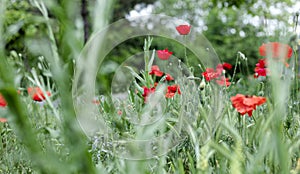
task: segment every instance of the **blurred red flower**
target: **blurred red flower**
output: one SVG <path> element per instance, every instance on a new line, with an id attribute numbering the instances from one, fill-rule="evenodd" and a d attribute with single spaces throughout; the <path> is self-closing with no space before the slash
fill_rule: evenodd
<path id="1" fill-rule="evenodd" d="M 93 104 L 98 105 L 101 103 L 99 99 L 93 99 L 92 102 Z"/>
<path id="2" fill-rule="evenodd" d="M 211 81 L 213 79 L 218 78 L 221 74 L 223 69 L 222 67 L 222 71 L 217 65 L 217 69 L 216 71 L 212 68 L 206 68 L 206 71 L 201 74 L 205 77 L 206 81 Z"/>
<path id="3" fill-rule="evenodd" d="M 255 110 L 257 105 L 258 106 L 261 105 L 266 102 L 266 98 L 265 97 L 253 96 L 246 96 L 241 94 L 237 94 L 236 96 L 231 97 L 231 101 L 234 108 L 236 108 L 238 112 L 242 115 L 244 115 L 247 113 L 250 118 L 252 115 L 253 110 Z"/>
<path id="4" fill-rule="evenodd" d="M 117 114 L 121 116 L 123 113 L 120 109 L 119 111 L 118 109 Z"/>
<path id="5" fill-rule="evenodd" d="M 0 118 L 0 122 L 3 123 L 7 122 L 7 119 L 5 118 Z"/>
<path id="6" fill-rule="evenodd" d="M 166 81 L 171 81 L 175 79 L 169 74 L 166 74 L 166 79 L 165 77 Z"/>
<path id="7" fill-rule="evenodd" d="M 254 78 L 258 78 L 260 76 L 265 76 L 267 75 L 266 60 L 267 59 L 260 59 L 258 63 L 256 65 L 255 70 L 254 68 L 255 73 Z"/>
<path id="8" fill-rule="evenodd" d="M 7 103 L 3 96 L 0 94 L 0 107 L 4 107 L 7 106 Z"/>
<path id="9" fill-rule="evenodd" d="M 232 65 L 228 63 L 224 62 L 222 65 L 223 69 L 227 70 L 231 70 L 232 69 Z"/>
<path id="10" fill-rule="evenodd" d="M 180 35 L 188 35 L 190 32 L 191 26 L 189 25 L 180 25 L 176 27 L 176 29 Z"/>
<path id="11" fill-rule="evenodd" d="M 29 94 L 32 98 L 33 100 L 38 101 L 42 101 L 46 99 L 45 95 L 44 94 L 40 88 L 38 87 L 31 87 L 27 88 L 28 95 Z M 51 96 L 51 93 L 48 91 L 46 91 L 46 95 Z"/>
<path id="12" fill-rule="evenodd" d="M 291 57 L 293 52 L 292 48 L 289 45 L 277 42 L 270 42 L 265 44 L 264 44 L 259 47 L 259 52 L 261 56 L 267 56 L 269 53 L 272 58 L 282 58 L 287 59 Z"/>
<path id="13" fill-rule="evenodd" d="M 162 60 L 166 60 L 170 58 L 170 56 L 174 53 L 169 51 L 168 50 L 167 48 L 163 50 L 157 50 L 157 56 Z"/>
<path id="14" fill-rule="evenodd" d="M 144 102 L 147 102 L 147 98 L 149 95 L 154 93 L 155 91 L 155 87 L 150 88 L 144 87 L 143 86 L 144 92 L 142 95 L 144 98 Z"/>
<path id="15" fill-rule="evenodd" d="M 158 66 L 157 65 L 153 65 L 151 68 L 151 72 L 150 70 L 149 74 L 152 75 L 154 74 L 156 76 L 161 77 L 163 74 L 162 70 L 161 72 Z"/>
<path id="16" fill-rule="evenodd" d="M 172 98 L 174 96 L 177 91 L 178 94 L 182 94 L 181 93 L 179 85 L 175 85 L 177 84 L 169 86 L 167 88 L 167 92 L 165 96 L 167 98 Z"/>
<path id="17" fill-rule="evenodd" d="M 226 84 L 226 87 L 230 86 L 231 83 L 229 82 L 229 78 L 225 78 L 223 75 L 220 79 L 216 80 L 216 83 L 221 86 L 225 86 Z"/>

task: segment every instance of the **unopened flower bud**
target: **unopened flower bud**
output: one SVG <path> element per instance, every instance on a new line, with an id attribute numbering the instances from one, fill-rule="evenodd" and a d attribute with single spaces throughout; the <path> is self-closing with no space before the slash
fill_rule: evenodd
<path id="1" fill-rule="evenodd" d="M 199 86 L 199 89 L 202 90 L 205 88 L 206 84 L 204 80 L 202 80 Z"/>

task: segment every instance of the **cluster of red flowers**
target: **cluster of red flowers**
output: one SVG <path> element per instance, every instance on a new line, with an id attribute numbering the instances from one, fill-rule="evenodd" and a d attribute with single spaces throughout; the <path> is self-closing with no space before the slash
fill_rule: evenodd
<path id="1" fill-rule="evenodd" d="M 277 61 L 283 62 L 288 68 L 289 64 L 285 61 L 290 58 L 291 58 L 293 51 L 291 47 L 289 45 L 277 42 L 269 42 L 271 43 L 262 44 L 259 48 L 259 54 L 262 56 L 268 56 L 273 59 Z M 257 105 L 258 106 L 263 104 L 267 101 L 265 97 L 251 96 L 246 96 L 241 94 L 237 94 L 236 96 L 231 97 L 231 101 L 234 108 L 236 108 L 238 112 L 242 115 L 244 115 L 247 113 L 251 118 L 253 110 L 255 110 Z M 260 76 L 267 76 L 268 72 L 267 66 L 267 62 L 266 58 L 262 59 L 259 59 L 259 60 L 254 70 L 255 71 L 254 78 L 258 78 Z"/>
<path id="2" fill-rule="evenodd" d="M 28 88 L 27 89 L 28 95 L 30 95 L 32 99 L 32 100 L 37 101 L 41 101 L 45 100 L 46 97 L 45 96 L 41 89 L 38 87 L 30 87 Z M 4 107 L 8 104 L 7 103 L 1 94 L 0 95 L 0 107 Z M 49 91 L 48 91 L 46 91 L 46 96 L 47 94 L 50 98 L 51 94 Z M 19 91 L 18 92 L 19 94 Z"/>
<path id="3" fill-rule="evenodd" d="M 266 59 L 260 59 L 258 63 L 257 63 L 255 68 L 254 71 L 255 71 L 254 78 L 258 78 L 260 76 L 266 76 L 267 74 Z"/>
<path id="4" fill-rule="evenodd" d="M 265 97 L 253 96 L 246 96 L 241 94 L 237 94 L 236 96 L 231 97 L 231 101 L 234 108 L 236 108 L 238 112 L 242 115 L 244 115 L 247 113 L 250 118 L 252 115 L 253 110 L 255 110 L 257 105 L 258 106 L 261 105 L 266 102 L 266 98 Z"/>
<path id="5" fill-rule="evenodd" d="M 40 101 L 38 102 L 45 100 L 46 97 L 45 96 L 41 89 L 38 87 L 30 87 L 27 89 L 28 95 L 30 95 L 32 99 L 32 100 L 36 101 Z M 6 107 L 7 105 L 7 103 L 3 96 L 0 93 L 0 107 Z M 7 119 L 5 118 L 0 118 L 0 122 L 5 123 L 3 122 L 7 122 Z M 46 95 L 51 96 L 51 94 L 48 90 L 46 93 Z"/>
<path id="6" fill-rule="evenodd" d="M 224 70 L 230 70 L 232 69 L 232 65 L 228 63 L 224 63 L 222 64 L 218 64 L 216 68 L 216 70 L 212 68 L 206 68 L 206 71 L 202 73 L 202 74 L 207 82 L 212 81 L 214 79 L 216 79 L 216 83 L 220 85 L 221 86 L 227 86 L 227 88 L 230 84 L 229 79 L 222 76 L 223 69 Z"/>
<path id="7" fill-rule="evenodd" d="M 261 56 L 270 56 L 275 59 L 281 59 L 279 58 L 288 59 L 292 56 L 293 51 L 291 47 L 289 45 L 277 42 L 269 42 L 271 43 L 262 44 L 259 48 L 259 52 Z"/>
<path id="8" fill-rule="evenodd" d="M 165 72 L 160 71 L 159 67 L 157 65 L 153 65 L 151 68 L 151 71 L 149 73 L 150 75 L 154 75 L 158 77 L 162 77 L 164 73 Z M 171 81 L 175 79 L 169 74 L 166 74 L 165 77 L 166 82 L 167 81 Z"/>
<path id="9" fill-rule="evenodd" d="M 168 86 L 167 89 L 165 96 L 167 98 L 173 98 L 176 93 L 181 94 L 181 93 L 179 85 L 174 84 Z M 166 48 L 167 49 L 161 50 L 157 50 L 157 55 L 159 59 L 164 60 L 168 60 L 173 53 Z M 191 30 L 191 26 L 189 25 L 180 25 L 176 27 L 177 32 L 181 35 L 187 35 L 189 34 Z M 144 97 L 144 101 L 146 102 L 149 95 L 154 93 L 157 85 L 155 82 L 154 87 L 143 87 L 143 92 L 142 96 Z M 149 73 L 150 75 L 154 75 L 157 77 L 162 77 L 164 74 L 165 73 L 161 71 L 157 65 L 154 65 L 151 67 L 151 71 Z M 169 82 L 174 80 L 174 78 L 169 74 L 165 74 L 164 78 L 166 78 L 164 80 Z"/>
<path id="10" fill-rule="evenodd" d="M 277 42 L 269 42 L 271 43 L 262 44 L 259 48 L 259 54 L 262 56 L 270 56 L 272 59 L 281 61 L 286 64 L 284 65 L 287 67 L 290 65 L 285 61 L 290 58 L 291 58 L 293 51 L 291 47 L 289 45 Z M 266 59 L 260 59 L 256 66 L 254 70 L 255 71 L 254 78 L 258 78 L 260 76 L 266 76 L 267 74 L 267 68 Z"/>
<path id="11" fill-rule="evenodd" d="M 167 88 L 167 92 L 165 96 L 167 98 L 172 98 L 176 93 L 177 91 L 178 94 L 182 94 L 181 93 L 179 85 L 173 84 L 175 85 L 168 86 Z"/>
<path id="12" fill-rule="evenodd" d="M 179 85 L 174 84 L 167 87 L 167 90 L 165 96 L 167 98 L 172 98 L 176 93 L 181 94 L 180 88 Z M 144 101 L 146 102 L 149 95 L 154 93 L 158 84 L 159 83 L 155 82 L 153 87 L 143 87 L 143 92 L 142 96 L 144 97 Z M 161 71 L 157 65 L 153 65 L 151 68 L 151 71 L 149 73 L 150 75 L 154 75 L 158 77 L 162 77 L 164 73 L 164 72 Z M 170 74 L 166 74 L 165 77 L 165 81 L 169 81 L 168 82 L 175 80 L 174 79 Z"/>

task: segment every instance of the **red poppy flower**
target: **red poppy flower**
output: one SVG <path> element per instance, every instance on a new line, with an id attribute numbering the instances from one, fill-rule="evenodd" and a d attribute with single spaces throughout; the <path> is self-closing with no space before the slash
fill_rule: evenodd
<path id="1" fill-rule="evenodd" d="M 230 86 L 231 83 L 229 82 L 229 78 L 225 78 L 223 75 L 220 79 L 216 80 L 216 83 L 221 86 L 225 86 L 226 84 L 226 87 Z"/>
<path id="2" fill-rule="evenodd" d="M 171 81 L 175 79 L 169 74 L 166 74 L 166 78 L 164 79 L 167 81 Z"/>
<path id="3" fill-rule="evenodd" d="M 7 106 L 7 103 L 3 96 L 0 94 L 0 107 L 4 107 Z"/>
<path id="4" fill-rule="evenodd" d="M 158 66 L 157 65 L 153 65 L 151 68 L 151 72 L 150 70 L 149 74 L 152 75 L 154 74 L 156 76 L 161 77 L 163 74 L 162 70 L 161 72 Z"/>
<path id="5" fill-rule="evenodd" d="M 0 118 L 0 122 L 3 123 L 7 122 L 7 119 L 5 118 Z"/>
<path id="6" fill-rule="evenodd" d="M 177 91 L 178 94 L 182 94 L 181 93 L 179 85 L 175 85 L 177 84 L 169 86 L 167 88 L 167 92 L 165 96 L 167 98 L 172 98 L 174 96 Z"/>
<path id="7" fill-rule="evenodd" d="M 121 116 L 123 113 L 120 109 L 119 111 L 118 109 L 117 114 Z"/>
<path id="8" fill-rule="evenodd" d="M 163 50 L 157 50 L 157 56 L 162 60 L 166 60 L 170 58 L 170 56 L 174 53 L 169 51 L 168 50 L 167 48 Z"/>
<path id="9" fill-rule="evenodd" d="M 38 101 L 42 101 L 46 99 L 45 95 L 44 94 L 40 88 L 38 87 L 29 87 L 27 90 L 29 95 L 31 96 L 33 100 Z M 46 95 L 51 96 L 51 94 L 48 90 L 46 93 Z"/>
<path id="10" fill-rule="evenodd" d="M 292 48 L 289 45 L 277 42 L 272 42 L 264 44 L 259 47 L 259 52 L 261 56 L 268 56 L 266 55 L 271 54 L 271 57 L 274 58 L 283 58 L 287 59 L 291 57 L 293 52 Z"/>
<path id="11" fill-rule="evenodd" d="M 222 64 L 222 67 L 226 70 L 231 70 L 232 69 L 232 65 L 228 63 L 226 63 L 226 62 Z"/>
<path id="12" fill-rule="evenodd" d="M 234 108 L 236 108 L 238 112 L 242 115 L 244 115 L 247 113 L 250 118 L 252 115 L 253 110 L 255 110 L 257 105 L 258 106 L 261 105 L 266 102 L 266 98 L 265 97 L 253 96 L 246 96 L 241 94 L 237 94 L 236 96 L 231 97 L 231 101 Z"/>
<path id="13" fill-rule="evenodd" d="M 191 26 L 189 25 L 180 25 L 176 27 L 176 29 L 180 35 L 188 35 L 190 32 Z"/>
<path id="14" fill-rule="evenodd" d="M 254 78 L 258 78 L 260 76 L 265 76 L 267 75 L 266 60 L 264 59 L 260 59 L 258 63 L 256 65 L 255 70 L 254 68 L 255 73 Z"/>
<path id="15" fill-rule="evenodd" d="M 154 93 L 155 91 L 155 87 L 150 88 L 144 87 L 143 86 L 144 92 L 142 95 L 144 98 L 144 102 L 147 102 L 147 98 L 149 95 Z"/>
<path id="16" fill-rule="evenodd" d="M 201 74 L 205 77 L 206 81 L 211 81 L 213 79 L 218 78 L 221 74 L 223 69 L 223 67 L 221 71 L 221 69 L 217 67 L 217 68 L 216 72 L 213 68 L 206 68 L 206 71 Z"/>

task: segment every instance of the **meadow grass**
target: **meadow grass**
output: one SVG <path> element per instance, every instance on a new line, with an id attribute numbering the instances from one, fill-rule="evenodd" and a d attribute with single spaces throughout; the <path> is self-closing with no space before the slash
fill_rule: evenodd
<path id="1" fill-rule="evenodd" d="M 74 28 L 68 27 L 70 21 L 67 14 L 63 13 L 71 4 L 65 3 L 63 7 L 46 6 L 43 1 L 33 0 L 32 4 L 39 9 L 47 27 L 47 39 L 31 46 L 43 45 L 45 52 L 39 56 L 37 67 L 28 72 L 22 61 L 22 55 L 10 50 L 8 54 L 4 47 L 4 43 L 0 42 L 0 91 L 7 102 L 7 106 L 0 109 L 0 117 L 5 116 L 9 121 L 0 124 L 0 173 L 181 173 L 299 173 L 300 169 L 299 147 L 300 143 L 300 111 L 298 69 L 299 65 L 296 47 L 290 60 L 290 67 L 285 67 L 283 63 L 272 59 L 272 55 L 268 54 L 266 58 L 268 62 L 268 76 L 255 79 L 248 69 L 236 77 L 236 69 L 248 63 L 247 58 L 238 53 L 230 86 L 220 86 L 212 81 L 208 82 L 202 74 L 193 74 L 189 66 L 177 66 L 175 81 L 167 82 L 162 78 L 149 74 L 153 65 L 162 62 L 159 68 L 166 67 L 151 48 L 152 37 L 146 37 L 143 53 L 144 68 L 141 72 L 124 64 L 126 70 L 133 78 L 128 89 L 124 95 L 129 96 L 125 99 L 115 99 L 113 95 L 99 95 L 93 102 L 89 91 L 79 90 L 74 94 L 72 83 L 76 72 L 70 72 L 68 68 L 72 66 L 88 72 L 90 67 L 96 66 L 88 62 L 83 66 L 77 64 L 82 46 L 75 45 L 77 39 L 68 37 L 76 32 Z M 231 98 L 237 94 L 266 97 L 266 103 L 256 107 L 251 116 L 241 114 L 232 106 Z M 99 120 L 109 128 L 108 132 L 96 131 L 91 134 L 85 134 L 76 116 L 83 114 L 90 114 L 89 108 L 96 109 L 95 120 Z M 106 3 L 96 6 L 104 12 L 95 18 L 94 28 L 101 29 L 107 24 L 110 12 L 102 9 L 110 9 L 113 1 L 103 1 Z M 63 39 L 62 43 L 57 43 L 49 17 L 48 10 L 52 10 L 52 15 L 64 22 Z M 31 86 L 39 87 L 44 94 L 51 90 L 51 96 L 46 95 L 42 102 L 33 100 L 26 88 Z M 172 97 L 166 98 L 165 92 L 169 85 L 179 85 L 181 93 L 176 89 Z M 145 88 L 153 88 L 155 80 L 159 84 L 153 93 L 145 95 Z M 5 4 L 0 6 L 1 25 L 4 16 Z M 26 80 L 26 86 L 17 86 L 18 79 Z M 70 53 L 61 52 L 61 46 L 70 48 Z M 88 108 L 78 108 L 85 112 L 79 113 L 75 106 L 84 106 Z M 0 26 L 0 40 L 5 34 Z M 174 64 L 178 63 L 178 59 L 169 58 Z M 80 98 L 85 92 L 89 94 L 87 98 Z M 222 71 L 222 75 L 228 77 L 227 71 Z M 87 126 L 93 127 L 93 123 L 87 122 Z M 99 45 L 103 44 L 104 40 L 99 39 Z"/>

